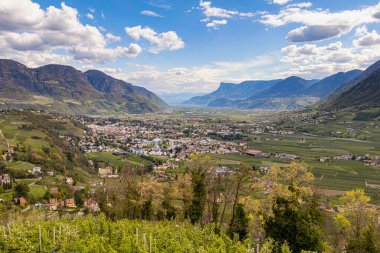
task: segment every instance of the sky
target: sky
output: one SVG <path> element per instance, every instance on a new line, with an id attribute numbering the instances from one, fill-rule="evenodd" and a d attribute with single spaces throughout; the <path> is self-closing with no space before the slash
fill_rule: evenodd
<path id="1" fill-rule="evenodd" d="M 294 75 L 309 79 L 322 78 L 335 73 L 355 69 L 363 69 L 380 59 L 380 0 L 315 0 L 309 1 L 285 0 L 105 0 L 0 0 L 0 58 L 14 59 L 30 67 L 37 67 L 48 64 L 62 64 L 71 65 L 80 70 L 98 69 L 112 76 L 146 88 L 156 93 L 209 92 L 216 89 L 221 81 L 238 83 L 247 80 L 263 80 L 283 78 Z"/>

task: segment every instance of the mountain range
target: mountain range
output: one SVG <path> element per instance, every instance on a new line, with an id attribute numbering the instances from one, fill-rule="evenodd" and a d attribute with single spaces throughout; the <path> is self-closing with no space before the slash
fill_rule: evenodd
<path id="1" fill-rule="evenodd" d="M 36 68 L 29 68 L 22 64 L 12 60 L 1 59 L 0 62 L 0 108 L 31 108 L 46 109 L 52 111 L 64 113 L 87 114 L 106 114 L 119 112 L 134 113 L 154 112 L 162 109 L 167 106 L 164 101 L 148 90 L 114 78 L 98 70 L 90 70 L 82 72 L 70 66 L 52 64 Z"/>
<path id="2" fill-rule="evenodd" d="M 274 109 L 286 109 L 304 107 L 315 103 L 327 97 L 333 92 L 348 82 L 358 77 L 363 72 L 359 70 L 353 70 L 345 73 L 341 72 L 325 78 L 321 80 L 306 80 L 300 77 L 292 76 L 285 79 L 280 79 L 265 81 L 248 81 L 238 84 L 231 84 L 221 83 L 219 88 L 215 91 L 209 94 L 192 98 L 184 103 L 186 105 L 198 105 L 213 107 L 225 107 L 249 109 L 257 108 Z"/>
<path id="3" fill-rule="evenodd" d="M 322 104 L 322 108 L 329 110 L 336 110 L 349 109 L 362 110 L 376 108 L 380 108 L 380 60 L 363 72 L 354 79 L 348 82 L 338 90 L 335 92 Z"/>

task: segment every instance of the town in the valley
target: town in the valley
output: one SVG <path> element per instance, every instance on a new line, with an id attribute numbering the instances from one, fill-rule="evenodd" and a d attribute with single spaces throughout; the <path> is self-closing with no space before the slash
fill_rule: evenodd
<path id="1" fill-rule="evenodd" d="M 85 180 L 67 172 L 59 173 L 48 168 L 18 161 L 14 154 L 16 147 L 9 145 L 8 149 L 2 151 L 3 164 L 10 169 L 10 173 L 0 174 L 0 184 L 4 190 L 11 188 L 12 183 L 26 181 L 33 190 L 37 185 L 43 193 L 43 197 L 27 200 L 23 197 L 13 198 L 11 202 L 0 198 L 1 203 L 11 206 L 19 206 L 24 210 L 35 208 L 48 211 L 52 214 L 64 211 L 79 214 L 101 211 L 96 194 L 101 189 L 110 187 L 132 168 L 138 168 L 147 173 L 148 178 L 165 182 L 174 182 L 184 170 L 185 163 L 194 154 L 207 154 L 214 158 L 215 162 L 209 173 L 220 174 L 234 173 L 234 168 L 240 166 L 242 161 L 263 175 L 268 174 L 272 164 L 282 165 L 295 161 L 303 161 L 306 157 L 298 150 L 281 151 L 275 144 L 291 140 L 302 146 L 313 145 L 310 140 L 312 134 L 297 132 L 293 129 L 282 128 L 278 121 L 284 118 L 317 126 L 320 122 L 306 114 L 295 114 L 289 113 L 278 115 L 262 116 L 257 119 L 234 120 L 217 118 L 210 112 L 193 115 L 191 111 L 178 113 L 171 112 L 140 117 L 135 115 L 123 117 L 108 117 L 69 116 L 53 115 L 59 119 L 69 118 L 83 126 L 83 132 L 80 138 L 72 136 L 71 133 L 61 134 L 57 138 L 68 143 L 71 147 L 79 150 L 86 158 L 93 175 Z M 344 161 L 348 163 L 357 163 L 374 168 L 380 168 L 380 157 L 372 154 L 364 153 L 353 153 L 348 150 L 339 154 L 322 152 L 311 158 L 313 162 L 322 166 L 334 162 Z M 363 185 L 377 190 L 380 185 L 365 181 Z M 346 134 L 356 130 L 351 127 L 346 127 Z M 21 172 L 15 168 L 25 166 L 29 168 Z M 264 186 L 264 193 L 269 193 L 271 188 Z M 344 134 L 333 130 L 330 135 Z M 378 123 L 370 125 L 375 129 L 379 127 Z M 351 122 L 342 122 L 349 125 Z M 276 143 L 268 146 L 267 143 Z"/>

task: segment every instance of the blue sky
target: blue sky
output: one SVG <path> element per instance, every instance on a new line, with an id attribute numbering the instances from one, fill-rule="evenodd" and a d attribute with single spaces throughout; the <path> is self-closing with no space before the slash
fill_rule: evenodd
<path id="1" fill-rule="evenodd" d="M 341 71 L 346 71 L 357 68 L 363 68 L 380 59 L 380 5 L 378 0 L 315 0 L 309 1 L 287 0 L 224 0 L 206 1 L 184 0 L 91 0 L 48 1 L 44 0 L 0 0 L 0 57 L 17 60 L 32 68 L 51 63 L 70 64 L 82 70 L 93 68 L 99 69 L 113 76 L 147 88 L 158 93 L 203 92 L 214 90 L 220 82 L 238 82 L 246 80 L 280 78 L 296 75 L 306 78 L 320 78 Z"/>

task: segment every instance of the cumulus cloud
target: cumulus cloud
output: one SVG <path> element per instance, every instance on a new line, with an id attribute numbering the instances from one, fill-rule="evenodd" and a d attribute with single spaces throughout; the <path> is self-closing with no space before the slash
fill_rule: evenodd
<path id="1" fill-rule="evenodd" d="M 119 38 L 111 34 L 105 35 L 96 27 L 88 25 L 82 24 L 79 19 L 79 14 L 77 10 L 63 3 L 58 7 L 53 6 L 43 9 L 36 3 L 31 0 L 20 0 L 16 1 L 0 1 L 0 56 L 21 61 L 29 65 L 34 65 L 36 62 L 35 58 L 43 58 L 49 63 L 55 61 L 59 63 L 69 60 L 74 59 L 85 62 L 90 61 L 102 63 L 124 56 L 129 57 L 134 57 L 141 52 L 141 48 L 135 44 L 131 44 L 126 47 L 121 46 L 115 47 L 109 47 L 108 43 L 117 41 Z"/>
<path id="2" fill-rule="evenodd" d="M 158 33 L 149 27 L 135 26 L 133 27 L 126 27 L 125 32 L 132 38 L 137 41 L 144 39 L 150 42 L 154 46 L 149 49 L 149 52 L 154 53 L 158 53 L 165 50 L 172 51 L 180 49 L 185 47 L 185 44 L 181 38 L 174 31 L 170 31 L 161 33 Z"/>
<path id="3" fill-rule="evenodd" d="M 222 25 L 226 25 L 228 22 L 228 21 L 224 19 L 222 20 L 213 20 L 209 22 L 207 22 L 206 27 L 217 29 L 218 27 L 218 26 Z"/>
<path id="4" fill-rule="evenodd" d="M 201 20 L 201 22 L 205 22 L 206 23 L 206 27 L 210 27 L 214 28 L 218 26 L 227 24 L 228 23 L 226 19 L 237 18 L 251 18 L 256 16 L 260 13 L 258 12 L 242 12 L 234 10 L 230 10 L 216 7 L 212 6 L 212 2 L 208 1 L 204 1 L 202 0 L 199 2 L 199 6 L 195 8 L 201 10 L 203 14 L 206 18 Z M 216 20 L 215 18 L 220 18 L 220 20 Z"/>
<path id="5" fill-rule="evenodd" d="M 108 42 L 113 43 L 111 42 L 116 42 L 121 41 L 121 37 L 113 35 L 112 33 L 108 33 L 105 35 Z"/>
<path id="6" fill-rule="evenodd" d="M 124 47 L 118 46 L 114 48 L 94 47 L 82 47 L 78 46 L 73 48 L 70 50 L 75 60 L 77 60 L 90 63 L 93 62 L 101 63 L 105 63 L 114 59 L 118 57 L 126 56 L 131 58 L 135 57 L 143 51 L 139 45 L 132 43 L 128 47 Z"/>
<path id="7" fill-rule="evenodd" d="M 296 45 L 291 45 L 282 49 L 283 56 L 281 60 L 282 62 L 290 64 L 292 66 L 285 72 L 293 75 L 295 74 L 310 77 L 318 77 L 323 76 L 341 71 L 346 71 L 358 68 L 364 69 L 380 58 L 380 35 L 375 31 L 369 32 L 366 27 L 356 28 L 355 39 L 350 46 L 344 46 L 342 42 L 331 43 L 325 46 L 319 46 L 315 44 L 305 44 L 300 46 Z"/>
<path id="8" fill-rule="evenodd" d="M 158 17 L 162 18 L 163 17 L 155 12 L 148 10 L 144 10 L 139 13 L 142 15 L 154 17 Z"/>
<path id="9" fill-rule="evenodd" d="M 260 21 L 263 24 L 275 27 L 283 26 L 292 23 L 302 24 L 302 26 L 289 32 L 286 38 L 292 42 L 302 42 L 317 41 L 326 39 L 339 37 L 349 33 L 356 27 L 367 24 L 374 23 L 379 23 L 380 21 L 377 17 L 377 15 L 380 11 L 380 3 L 376 5 L 364 7 L 360 9 L 352 10 L 346 10 L 337 12 L 333 12 L 329 10 L 319 9 L 313 10 L 309 9 L 313 4 L 306 2 L 304 3 L 292 4 L 285 7 L 278 14 L 265 14 L 261 16 Z"/>
<path id="10" fill-rule="evenodd" d="M 132 65 L 138 69 L 129 73 L 119 73 L 112 75 L 114 76 L 137 85 L 143 86 L 155 92 L 166 92 L 170 91 L 185 92 L 203 91 L 208 92 L 217 88 L 220 82 L 240 82 L 246 80 L 260 79 L 267 78 L 266 73 L 261 72 L 262 68 L 269 67 L 274 61 L 272 57 L 266 56 L 261 56 L 253 59 L 239 62 L 216 62 L 206 65 L 190 67 L 175 67 L 164 70 L 160 70 L 151 66 L 134 64 Z"/>
<path id="11" fill-rule="evenodd" d="M 380 35 L 374 30 L 371 32 L 368 31 L 367 27 L 364 26 L 357 29 L 355 34 L 356 38 L 353 42 L 353 44 L 357 47 L 369 47 L 373 46 L 380 45 Z"/>

